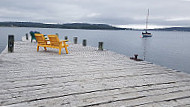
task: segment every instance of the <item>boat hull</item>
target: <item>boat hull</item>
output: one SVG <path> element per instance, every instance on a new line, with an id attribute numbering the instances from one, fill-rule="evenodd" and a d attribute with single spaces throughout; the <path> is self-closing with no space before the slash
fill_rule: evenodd
<path id="1" fill-rule="evenodd" d="M 150 33 L 142 33 L 142 37 L 152 37 L 152 34 Z"/>

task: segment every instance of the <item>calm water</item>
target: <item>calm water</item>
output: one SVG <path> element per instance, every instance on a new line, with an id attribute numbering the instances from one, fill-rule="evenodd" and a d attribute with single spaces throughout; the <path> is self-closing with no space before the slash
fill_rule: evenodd
<path id="1" fill-rule="evenodd" d="M 98 47 L 98 42 L 103 41 L 104 43 L 104 48 L 110 50 L 115 51 L 115 52 L 129 56 L 133 56 L 135 54 L 139 54 L 139 58 L 144 59 L 147 61 L 174 69 L 185 72 L 190 73 L 190 32 L 170 32 L 152 31 L 153 37 L 151 38 L 140 38 L 141 32 L 141 31 L 121 31 L 99 30 L 75 30 L 59 29 L 37 28 L 18 28 L 0 27 L 0 52 L 3 51 L 7 44 L 7 40 L 8 36 L 12 34 L 15 35 L 15 40 L 21 40 L 21 37 L 30 32 L 31 30 L 34 31 L 34 30 L 39 31 L 44 34 L 53 34 L 58 33 L 60 38 L 63 40 L 64 36 L 68 36 L 70 41 L 72 42 L 73 41 L 73 37 L 77 36 L 78 38 L 78 42 L 81 43 L 83 39 L 87 39 L 87 45 Z"/>

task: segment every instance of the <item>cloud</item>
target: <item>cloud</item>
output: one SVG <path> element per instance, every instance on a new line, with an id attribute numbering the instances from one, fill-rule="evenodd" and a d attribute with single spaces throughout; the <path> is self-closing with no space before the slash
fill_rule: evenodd
<path id="1" fill-rule="evenodd" d="M 166 19 L 166 21 L 190 21 L 190 17 L 177 17 L 179 18 L 174 18 Z"/>
<path id="2" fill-rule="evenodd" d="M 53 23 L 69 23 L 74 22 L 97 23 L 105 23 L 113 25 L 127 25 L 131 24 L 138 25 L 144 25 L 148 7 L 150 9 L 149 24 L 160 26 L 160 25 L 167 26 L 175 26 L 179 25 L 190 26 L 190 22 L 188 18 L 190 17 L 188 10 L 190 10 L 190 4 L 189 0 L 156 0 L 158 1 L 152 0 L 113 0 L 75 0 L 30 0 L 32 1 L 26 0 L 0 0 L 0 21 L 30 21 L 34 22 Z"/>

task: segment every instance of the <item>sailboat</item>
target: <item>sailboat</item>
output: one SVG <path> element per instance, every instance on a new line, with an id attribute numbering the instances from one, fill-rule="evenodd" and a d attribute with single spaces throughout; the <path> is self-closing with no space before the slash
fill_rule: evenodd
<path id="1" fill-rule="evenodd" d="M 149 10 L 148 8 L 148 13 L 146 19 L 146 27 L 145 32 L 142 32 L 142 37 L 152 37 L 152 34 L 147 31 L 148 29 L 148 20 L 149 14 Z"/>

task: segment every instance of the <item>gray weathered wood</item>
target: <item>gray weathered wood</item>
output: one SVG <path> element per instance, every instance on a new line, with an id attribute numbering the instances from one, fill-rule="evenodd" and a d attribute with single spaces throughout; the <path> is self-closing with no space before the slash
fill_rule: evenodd
<path id="1" fill-rule="evenodd" d="M 24 107 L 28 106 L 32 107 L 41 106 L 50 107 L 54 106 L 58 107 L 89 106 L 107 107 L 114 106 L 112 107 L 129 106 L 179 106 L 184 107 L 190 105 L 190 75 L 183 72 L 178 72 L 174 70 L 144 61 L 138 62 L 131 60 L 127 57 L 110 51 L 97 51 L 97 48 L 88 46 L 84 47 L 80 44 L 76 45 L 69 43 L 69 54 L 57 55 L 58 50 L 49 48 L 45 51 L 36 52 L 37 43 L 31 43 L 28 41 L 15 42 L 15 52 L 9 55 L 6 48 L 0 55 L 0 106 L 5 106 Z"/>

